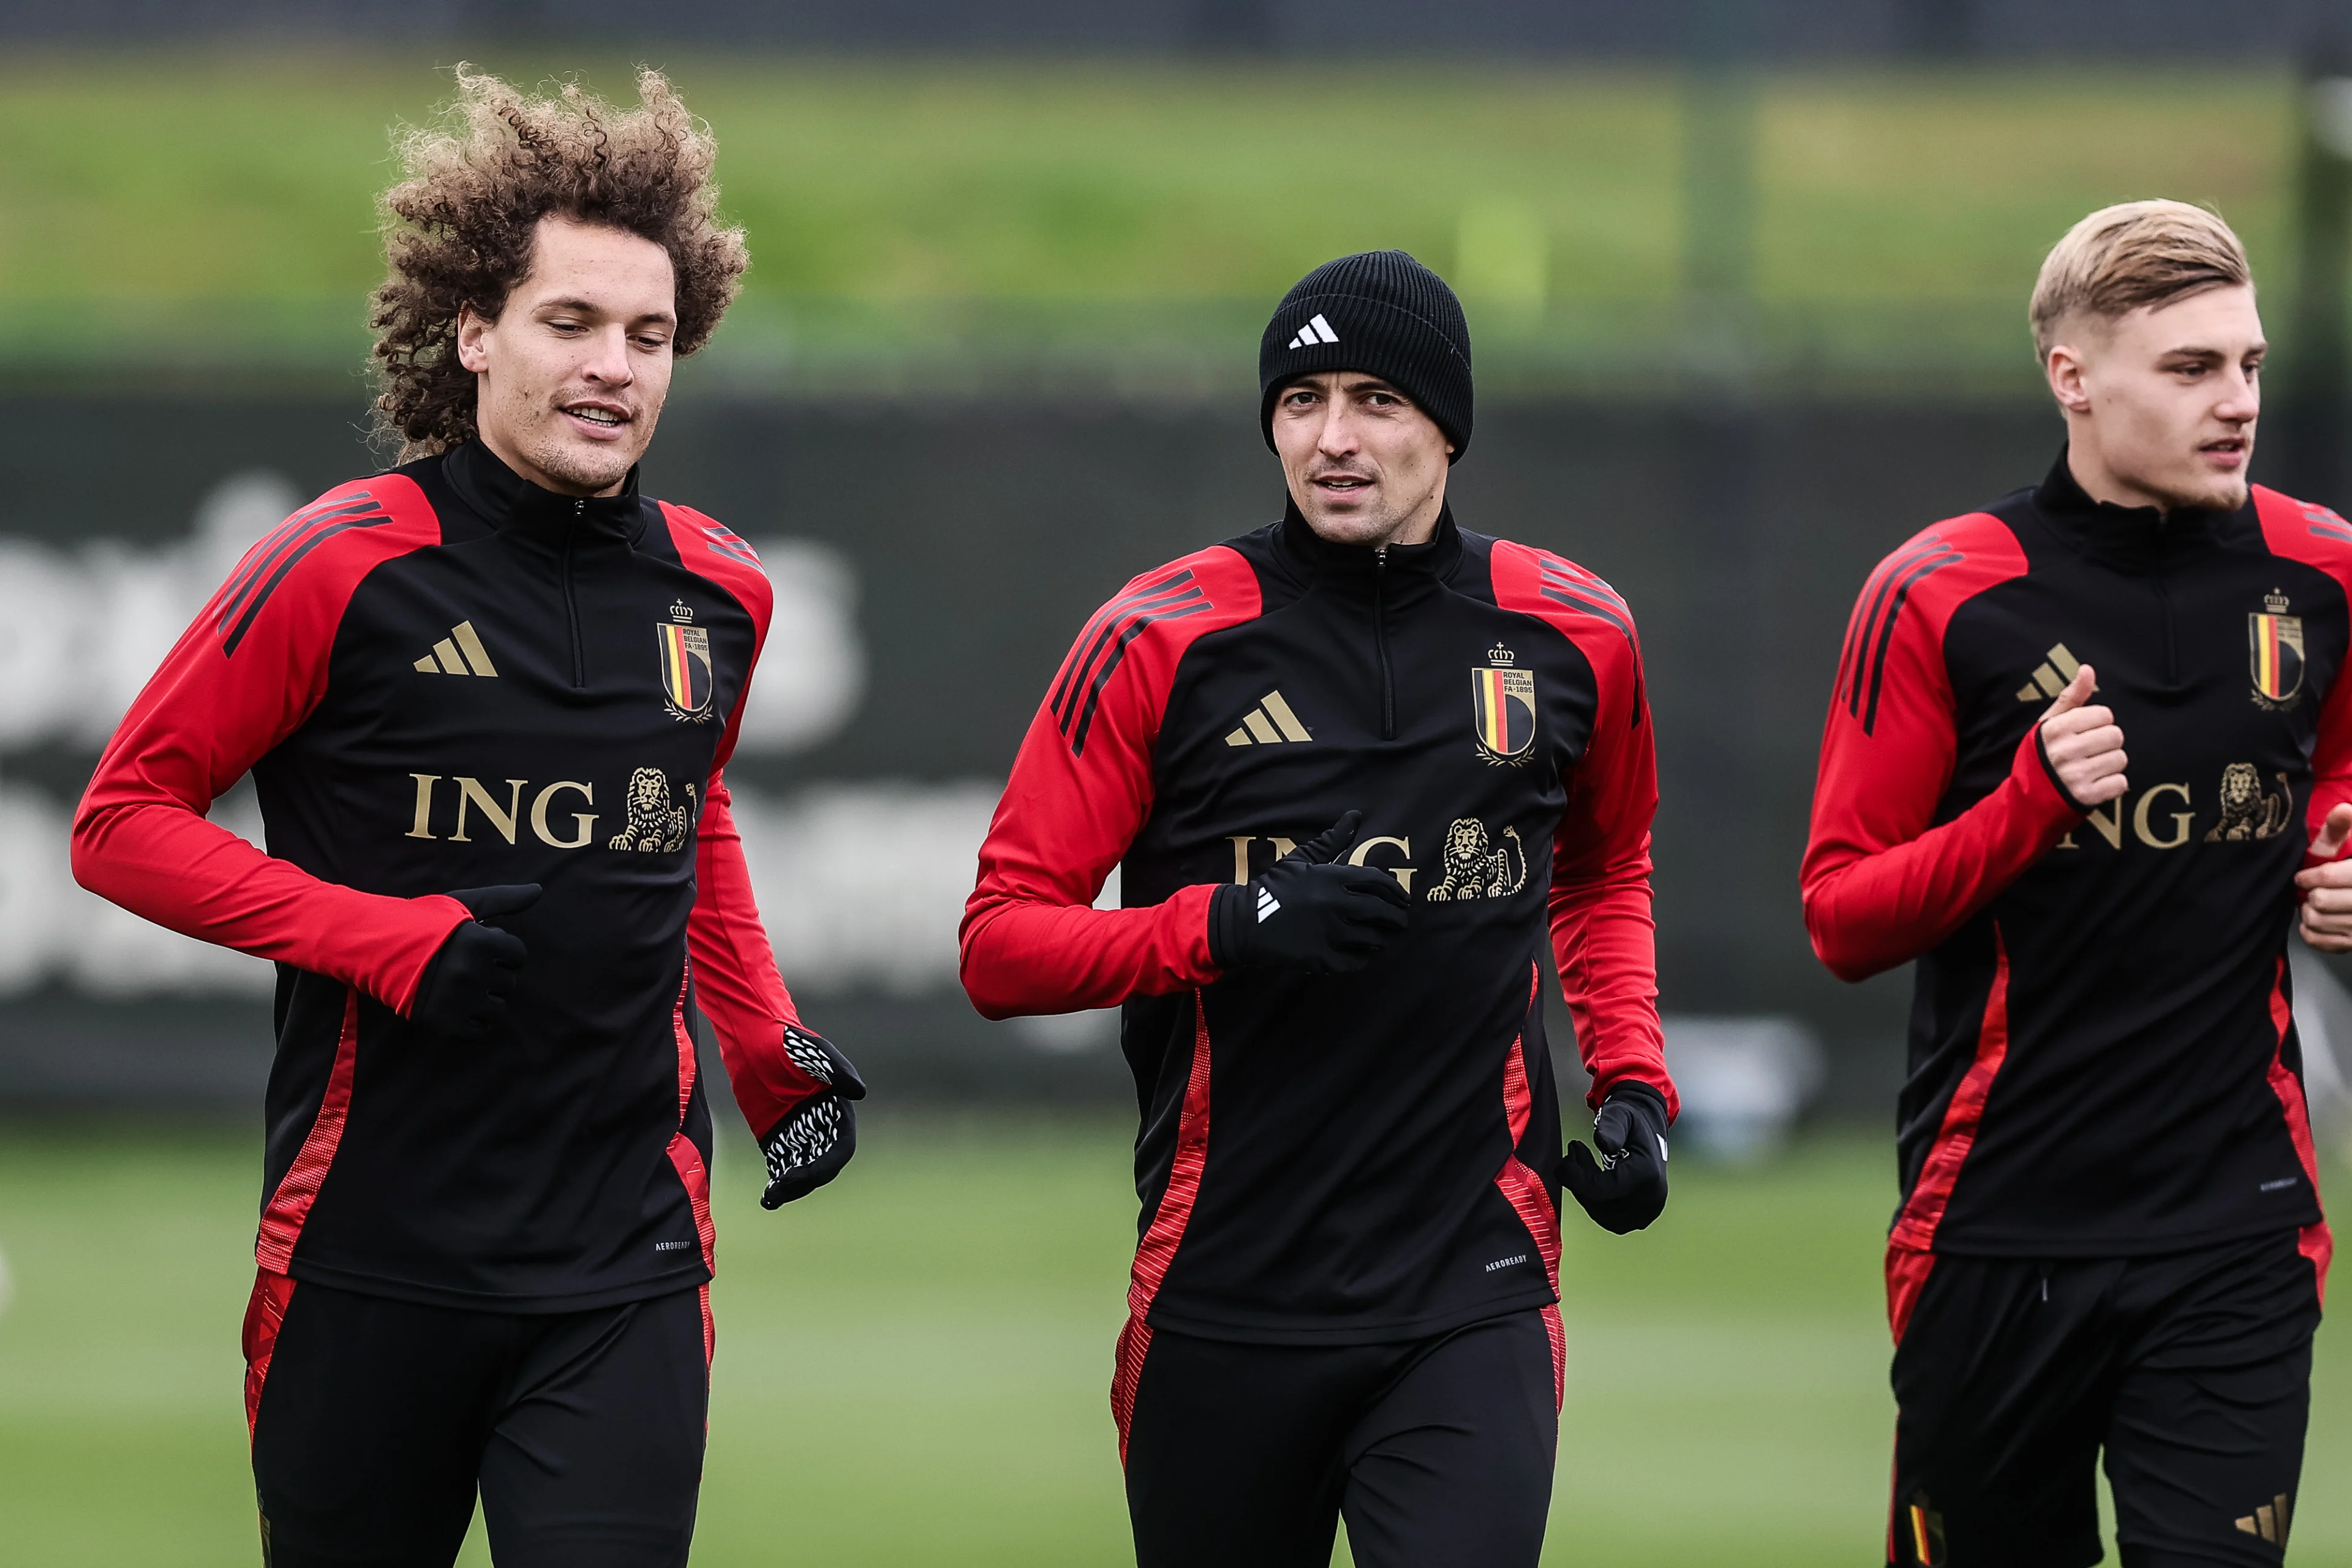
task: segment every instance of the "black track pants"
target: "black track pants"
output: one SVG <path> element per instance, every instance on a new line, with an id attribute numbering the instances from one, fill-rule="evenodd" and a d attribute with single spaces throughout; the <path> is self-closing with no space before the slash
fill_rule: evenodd
<path id="1" fill-rule="evenodd" d="M 464 1541 L 478 1491 L 492 1554 L 500 1568 L 683 1568 L 691 1538 L 704 1450 L 709 1391 L 705 1289 L 571 1314 L 498 1314 L 418 1305 L 263 1275 L 245 1331 L 254 1463 L 268 1568 L 448 1568 Z"/>
<path id="2" fill-rule="evenodd" d="M 2045 1260 L 1935 1255 L 1898 1341 L 1892 1378 L 1899 1409 L 1889 1563 L 1906 1568 L 2084 1568 L 2101 1560 L 2094 1472 L 2104 1449 L 2124 1568 L 2223 1564 L 2273 1568 L 2282 1562 L 2298 1483 L 2308 1410 L 2312 1334 L 2319 1318 L 2317 1271 L 2293 1231 L 2179 1254 L 2132 1258 Z"/>
<path id="3" fill-rule="evenodd" d="M 1271 1346 L 1208 1340 L 1155 1330 L 1139 1375 L 1125 1475 L 1139 1568 L 1328 1568 L 1341 1515 L 1358 1568 L 1534 1568 L 1540 1553 L 1551 1489 L 1559 1415 L 1548 1309 L 1491 1320 L 1433 1339 L 1401 1343 L 1336 1347 Z"/>

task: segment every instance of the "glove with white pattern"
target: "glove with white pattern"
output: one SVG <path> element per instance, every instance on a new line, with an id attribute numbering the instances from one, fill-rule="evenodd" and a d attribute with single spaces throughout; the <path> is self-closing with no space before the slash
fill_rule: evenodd
<path id="1" fill-rule="evenodd" d="M 836 1177 L 856 1150 L 854 1102 L 866 1097 L 866 1088 L 856 1069 L 838 1049 L 820 1036 L 790 1023 L 783 1026 L 782 1045 L 797 1068 L 825 1088 L 791 1111 L 761 1141 L 769 1176 L 761 1205 L 770 1210 L 803 1196 Z"/>

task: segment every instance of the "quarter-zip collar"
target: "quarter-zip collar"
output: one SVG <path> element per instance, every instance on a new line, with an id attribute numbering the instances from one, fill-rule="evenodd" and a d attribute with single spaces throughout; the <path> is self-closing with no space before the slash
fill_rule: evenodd
<path id="1" fill-rule="evenodd" d="M 1381 739 L 1395 740 L 1398 731 L 1395 678 L 1390 635 L 1391 617 L 1433 595 L 1451 578 L 1464 553 L 1460 532 L 1447 506 L 1442 508 L 1433 537 L 1421 544 L 1372 547 L 1334 543 L 1318 536 L 1292 500 L 1275 531 L 1276 552 L 1284 564 L 1314 595 L 1326 595 L 1360 606 L 1369 621 L 1378 678 L 1377 704 Z"/>
<path id="2" fill-rule="evenodd" d="M 1451 580 L 1464 554 L 1461 535 L 1447 503 L 1441 510 L 1432 539 L 1418 545 L 1390 545 L 1384 549 L 1329 542 L 1316 533 L 1293 501 L 1288 501 L 1276 536 L 1276 551 L 1285 564 L 1303 584 L 1352 597 L 1370 598 L 1378 585 L 1389 605 L 1396 606 Z"/>
<path id="3" fill-rule="evenodd" d="M 2073 476 L 2063 447 L 2053 469 L 2034 492 L 2034 507 L 2047 526 L 2066 544 L 2095 562 L 2130 574 L 2146 574 L 2213 547 L 2217 538 L 2217 525 L 2224 515 L 2196 508 L 2182 508 L 2168 512 L 2155 507 L 2128 508 L 2093 500 Z"/>
<path id="4" fill-rule="evenodd" d="M 602 540 L 634 544 L 646 528 L 646 507 L 638 492 L 639 470 L 633 465 L 616 496 L 580 498 L 562 495 L 541 488 L 519 476 L 478 438 L 451 450 L 444 459 L 444 474 L 461 499 L 494 530 L 559 550 L 571 543 Z"/>

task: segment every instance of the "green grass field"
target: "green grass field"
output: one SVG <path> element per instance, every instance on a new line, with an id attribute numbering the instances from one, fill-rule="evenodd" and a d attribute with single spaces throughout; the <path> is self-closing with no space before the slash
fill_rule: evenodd
<path id="1" fill-rule="evenodd" d="M 757 1170 L 739 1145 L 719 1164 L 719 1352 L 697 1564 L 1103 1564 L 1125 1560 L 1124 1516 L 1106 1392 L 1132 1236 L 1124 1125 L 1111 1121 L 876 1119 L 859 1162 L 838 1187 L 775 1215 L 756 1208 Z M 1675 1565 L 1731 1561 L 1754 1568 L 1875 1563 L 1891 1416 L 1876 1261 L 1889 1197 L 1888 1158 L 1874 1140 L 1822 1139 L 1755 1173 L 1682 1171 L 1668 1219 L 1626 1241 L 1573 1226 L 1566 1266 L 1571 1364 L 1549 1562 Z M 151 1127 L 53 1135 L 13 1126 L 0 1139 L 0 1242 L 16 1276 L 16 1299 L 0 1331 L 0 1557 L 46 1568 L 249 1565 L 257 1560 L 239 1390 L 238 1325 L 249 1276 L 257 1152 L 244 1137 Z M 2352 1560 L 2352 1340 L 2322 1333 L 2313 1435 L 2291 1562 L 2311 1568 Z"/>
<path id="2" fill-rule="evenodd" d="M 1400 245 L 1451 274 L 1470 299 L 1484 360 L 1543 362 L 1563 375 L 1597 353 L 1620 369 L 1655 358 L 1674 331 L 1681 281 L 1683 87 L 1670 75 L 1487 65 L 1187 66 L 1076 60 L 897 62 L 710 56 L 660 60 L 719 137 L 726 210 L 749 227 L 756 264 L 718 355 L 742 363 L 889 353 L 950 340 L 1031 352 L 1067 340 L 1248 347 L 1268 302 L 1309 266 L 1354 248 Z M 350 364 L 362 342 L 361 300 L 380 275 L 373 196 L 389 179 L 388 127 L 428 119 L 450 85 L 426 55 L 377 53 L 14 56 L 0 77 L 0 356 L 159 362 L 195 350 L 236 359 Z M 2073 220 L 2101 203 L 2159 194 L 2214 203 L 2242 229 L 2268 284 L 2285 279 L 2293 85 L 2283 74 L 2168 75 L 2009 70 L 1774 75 L 1762 82 L 1757 119 L 1756 297 L 1788 353 L 2008 362 L 2023 377 L 2022 303 L 2042 254 Z M 553 44 L 488 62 L 526 82 L 569 71 L 626 97 L 625 63 Z"/>

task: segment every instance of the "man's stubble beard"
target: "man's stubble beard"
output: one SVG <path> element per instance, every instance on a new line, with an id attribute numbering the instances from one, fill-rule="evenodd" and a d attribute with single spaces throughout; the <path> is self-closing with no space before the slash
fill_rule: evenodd
<path id="1" fill-rule="evenodd" d="M 1364 512 L 1343 517 L 1308 512 L 1307 516 L 1311 530 L 1328 542 L 1354 545 L 1372 545 L 1393 531 L 1393 523 L 1384 521 L 1381 515 Z"/>
<path id="2" fill-rule="evenodd" d="M 2250 499 L 2251 487 L 2249 482 L 2241 479 L 2230 489 L 2218 493 L 2205 504 L 2206 510 L 2221 512 L 2233 512 L 2244 507 Z"/>
<path id="3" fill-rule="evenodd" d="M 2177 510 L 2201 510 L 2218 513 L 2234 512 L 2246 505 L 2251 494 L 2250 482 L 2242 473 L 2231 479 L 2210 480 L 2192 491 L 2175 491 L 2150 486 L 2163 503 L 2161 510 L 2168 513 Z M 2251 459 L 2252 448 L 2250 445 L 2247 455 Z"/>
<path id="4" fill-rule="evenodd" d="M 623 480 L 635 458 L 631 458 L 616 466 L 608 462 L 592 468 L 572 460 L 573 455 L 570 449 L 558 447 L 554 450 L 534 455 L 533 461 L 543 472 L 565 484 L 593 494 L 600 493 Z"/>
<path id="5" fill-rule="evenodd" d="M 548 424 L 543 423 L 533 428 L 533 440 L 523 447 L 524 454 L 542 473 L 563 483 L 596 495 L 623 481 L 650 442 L 650 430 L 644 441 L 625 451 L 617 448 L 580 448 L 551 435 Z M 561 420 L 564 416 L 555 412 L 550 419 Z M 635 417 L 641 422 L 648 417 L 641 412 Z"/>
<path id="6" fill-rule="evenodd" d="M 1328 512 L 1320 514 L 1302 505 L 1301 510 L 1314 532 L 1330 542 L 1371 548 L 1393 540 L 1414 512 L 1427 503 L 1435 487 L 1424 490 L 1412 504 L 1401 507 L 1388 501 L 1389 485 L 1383 480 L 1377 488 L 1378 498 L 1372 507 L 1345 518 L 1336 518 Z"/>

